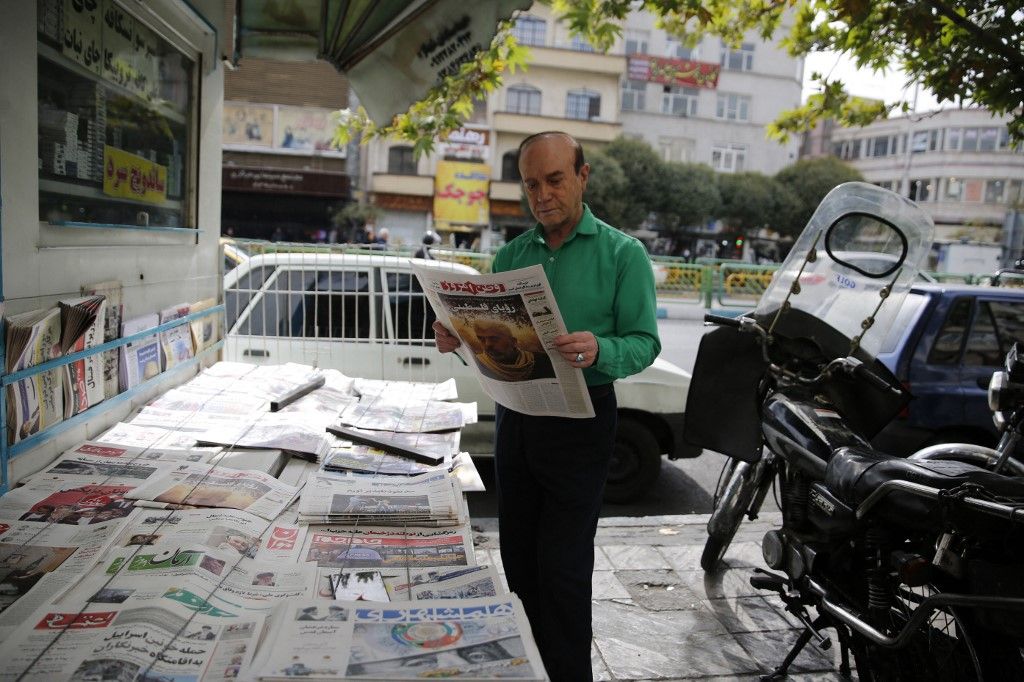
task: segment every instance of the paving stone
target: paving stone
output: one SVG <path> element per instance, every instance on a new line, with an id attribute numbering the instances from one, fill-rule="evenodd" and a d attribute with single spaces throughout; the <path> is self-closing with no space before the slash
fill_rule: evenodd
<path id="1" fill-rule="evenodd" d="M 611 682 L 615 680 L 601 656 L 600 652 L 595 643 L 592 643 L 591 650 L 591 660 L 594 682 Z"/>
<path id="2" fill-rule="evenodd" d="M 601 547 L 595 547 L 595 552 L 594 559 L 595 557 L 594 571 L 614 570 L 614 567 Z"/>
<path id="3" fill-rule="evenodd" d="M 595 571 L 593 575 L 592 586 L 592 599 L 597 600 L 626 599 L 631 598 L 631 594 L 618 579 L 613 571 L 607 570 L 602 571 Z"/>
<path id="4" fill-rule="evenodd" d="M 769 672 L 780 664 L 800 635 L 800 630 L 784 630 L 756 633 L 738 633 L 733 635 L 743 648 L 761 667 L 764 672 Z M 812 672 L 835 672 L 835 667 L 829 652 L 823 652 L 810 642 L 799 654 L 790 668 L 793 673 Z"/>
<path id="5" fill-rule="evenodd" d="M 703 550 L 703 545 L 690 545 L 686 546 L 658 547 L 658 551 L 663 555 L 670 566 L 674 569 L 680 571 L 691 571 L 700 570 L 700 557 Z"/>
<path id="6" fill-rule="evenodd" d="M 730 633 L 758 632 L 769 630 L 784 630 L 794 626 L 763 597 L 740 597 L 736 598 L 706 600 L 702 602 L 715 616 Z"/>
<path id="7" fill-rule="evenodd" d="M 637 604 L 651 611 L 666 611 L 696 609 L 701 608 L 701 599 L 683 584 L 676 573 L 670 570 L 640 570 L 636 571 L 616 571 L 617 578 Z"/>
<path id="8" fill-rule="evenodd" d="M 646 546 L 624 545 L 615 545 L 613 546 L 606 546 L 602 548 L 614 569 L 668 569 L 673 568 L 656 548 Z"/>

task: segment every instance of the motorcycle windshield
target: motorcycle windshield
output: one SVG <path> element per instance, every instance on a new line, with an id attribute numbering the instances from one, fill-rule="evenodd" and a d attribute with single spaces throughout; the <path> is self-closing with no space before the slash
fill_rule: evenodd
<path id="1" fill-rule="evenodd" d="M 838 185 L 821 202 L 759 301 L 754 316 L 765 325 L 771 325 L 777 313 L 806 321 L 810 315 L 851 340 L 861 335 L 857 345 L 868 355 L 875 357 L 886 334 L 919 272 L 932 244 L 934 227 L 930 218 L 912 202 L 890 191 L 866 183 L 855 182 Z M 888 294 L 883 300 L 882 293 L 887 287 Z M 792 326 L 783 324 L 776 331 Z"/>

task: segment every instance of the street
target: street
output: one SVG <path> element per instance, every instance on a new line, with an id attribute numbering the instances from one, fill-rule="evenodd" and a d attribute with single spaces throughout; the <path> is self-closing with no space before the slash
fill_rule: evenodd
<path id="1" fill-rule="evenodd" d="M 653 516 L 711 512 L 713 494 L 718 477 L 726 458 L 716 453 L 706 452 L 697 458 L 673 461 L 663 458 L 660 476 L 652 489 L 641 499 L 629 504 L 605 504 L 600 515 L 609 517 L 632 516 Z M 659 307 L 664 309 L 668 317 L 659 320 L 659 331 L 663 348 L 660 357 L 679 366 L 688 371 L 692 371 L 700 339 L 709 328 L 704 327 L 702 320 L 705 309 L 695 303 L 659 301 Z M 475 522 L 496 516 L 497 508 L 491 458 L 474 458 L 475 463 L 489 491 L 485 493 L 472 493 L 468 495 L 470 512 Z"/>

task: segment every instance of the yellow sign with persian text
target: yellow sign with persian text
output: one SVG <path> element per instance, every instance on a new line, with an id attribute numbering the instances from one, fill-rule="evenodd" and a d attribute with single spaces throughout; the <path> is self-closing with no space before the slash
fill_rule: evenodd
<path id="1" fill-rule="evenodd" d="M 110 146 L 104 145 L 104 160 L 103 193 L 109 196 L 133 200 L 153 204 L 163 204 L 166 200 L 167 168 L 140 156 Z"/>
<path id="2" fill-rule="evenodd" d="M 452 225 L 486 225 L 489 221 L 489 166 L 481 163 L 438 161 L 435 176 L 434 221 L 438 226 L 445 227 Z"/>

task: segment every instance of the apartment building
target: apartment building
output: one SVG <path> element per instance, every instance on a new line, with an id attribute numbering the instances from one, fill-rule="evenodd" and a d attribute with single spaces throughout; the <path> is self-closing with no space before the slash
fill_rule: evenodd
<path id="1" fill-rule="evenodd" d="M 862 128 L 819 127 L 816 143 L 808 146 L 809 155 L 832 154 L 857 167 L 867 181 L 901 193 L 918 203 L 936 223 L 938 241 L 968 238 L 995 241 L 1011 206 L 1019 208 L 1024 200 L 1024 150 L 1010 147 L 1006 116 L 995 116 L 984 108 L 954 109 L 896 117 L 876 122 Z"/>
<path id="2" fill-rule="evenodd" d="M 772 174 L 797 159 L 798 140 L 783 145 L 765 138 L 764 126 L 783 110 L 800 105 L 802 60 L 790 57 L 780 47 L 752 38 L 733 51 L 710 37 L 689 50 L 655 27 L 654 15 L 634 11 L 626 20 L 623 38 L 606 53 L 598 53 L 583 39 L 571 36 L 567 26 L 555 20 L 548 6 L 538 3 L 517 17 L 515 35 L 532 52 L 528 69 L 505 76 L 503 85 L 480 104 L 469 124 L 452 141 L 441 141 L 435 154 L 414 160 L 411 145 L 396 141 L 374 141 L 363 156 L 361 171 L 368 200 L 383 209 L 382 223 L 389 227 L 392 239 L 415 244 L 426 229 L 435 229 L 450 243 L 485 248 L 503 243 L 533 224 L 522 205 L 517 160 L 518 145 L 527 135 L 556 128 L 572 134 L 588 148 L 598 148 L 623 134 L 645 139 L 668 160 L 704 163 L 722 172 L 757 171 Z M 454 218 L 443 204 L 459 194 L 464 204 L 475 196 L 474 207 Z"/>
<path id="3" fill-rule="evenodd" d="M 621 48 L 627 61 L 627 69 L 621 80 L 621 121 L 624 134 L 644 139 L 668 161 L 704 163 L 721 172 L 756 171 L 771 175 L 798 158 L 799 141 L 793 140 L 784 144 L 765 138 L 765 126 L 784 110 L 800 106 L 804 60 L 790 56 L 782 47 L 750 34 L 735 50 L 717 38 L 707 37 L 691 48 L 655 26 L 655 16 L 645 11 L 631 13 L 626 20 Z"/>

